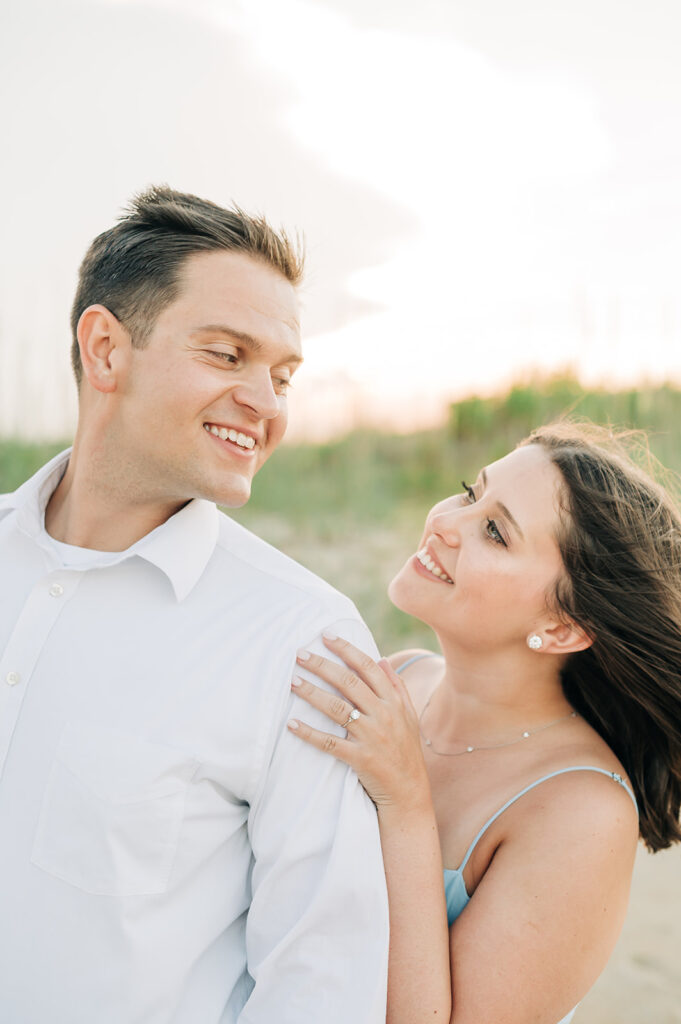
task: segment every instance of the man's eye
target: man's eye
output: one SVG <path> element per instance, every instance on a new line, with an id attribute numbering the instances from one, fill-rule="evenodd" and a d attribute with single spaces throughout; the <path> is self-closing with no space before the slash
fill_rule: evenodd
<path id="1" fill-rule="evenodd" d="M 472 486 L 468 485 L 465 481 L 462 481 L 461 484 L 469 502 L 471 503 L 475 503 L 476 497 Z"/>
<path id="2" fill-rule="evenodd" d="M 214 356 L 223 361 L 230 363 L 235 363 L 238 361 L 238 357 L 236 354 L 224 351 L 225 350 L 208 350 L 210 354 Z"/>

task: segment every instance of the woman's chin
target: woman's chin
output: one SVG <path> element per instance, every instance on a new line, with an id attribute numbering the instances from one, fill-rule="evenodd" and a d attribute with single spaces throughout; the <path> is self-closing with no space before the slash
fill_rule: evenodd
<path id="1" fill-rule="evenodd" d="M 414 601 L 410 599 L 410 588 L 408 582 L 403 579 L 404 570 L 400 570 L 390 583 L 387 590 L 387 595 L 392 604 L 401 611 L 416 617 L 420 617 Z"/>
<path id="2" fill-rule="evenodd" d="M 403 610 L 400 603 L 400 595 L 403 589 L 401 586 L 401 578 L 403 570 L 400 570 L 390 582 L 387 589 L 387 595 L 390 601 L 397 607 Z"/>

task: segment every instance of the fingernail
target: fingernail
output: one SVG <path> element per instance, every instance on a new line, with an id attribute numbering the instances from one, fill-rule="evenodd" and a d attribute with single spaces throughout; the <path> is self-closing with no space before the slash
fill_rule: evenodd
<path id="1" fill-rule="evenodd" d="M 324 639 L 333 641 L 338 639 L 338 635 L 330 630 L 322 630 L 322 635 Z"/>
<path id="2" fill-rule="evenodd" d="M 301 648 L 297 653 L 297 659 L 300 661 L 305 661 L 309 660 L 310 656 L 310 652 Z"/>
<path id="3" fill-rule="evenodd" d="M 299 729 L 299 722 L 295 720 L 289 720 L 287 724 L 289 729 L 293 731 L 295 731 Z"/>
<path id="4" fill-rule="evenodd" d="M 291 682 L 291 686 L 295 688 L 300 686 L 303 680 L 299 677 L 293 677 Z"/>

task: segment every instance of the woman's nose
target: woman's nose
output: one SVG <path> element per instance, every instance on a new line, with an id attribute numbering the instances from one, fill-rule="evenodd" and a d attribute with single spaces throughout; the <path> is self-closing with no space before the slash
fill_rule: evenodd
<path id="1" fill-rule="evenodd" d="M 429 517 L 428 522 L 429 532 L 441 537 L 448 546 L 457 546 L 461 538 L 461 529 L 462 523 L 461 516 L 462 508 L 456 509 L 443 509 L 434 513 Z"/>

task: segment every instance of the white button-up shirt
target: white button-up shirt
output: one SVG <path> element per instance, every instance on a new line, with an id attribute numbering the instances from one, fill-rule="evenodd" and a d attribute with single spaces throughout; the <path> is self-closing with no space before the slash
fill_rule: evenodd
<path id="1" fill-rule="evenodd" d="M 44 509 L 69 459 L 65 452 L 12 494 L 0 498 L 0 1020 L 9 1024 L 342 1024 L 384 1021 L 387 954 L 387 903 L 375 811 L 354 774 L 338 761 L 311 748 L 285 729 L 290 713 L 329 725 L 289 693 L 297 647 L 326 652 L 319 635 L 327 627 L 373 653 L 371 637 L 349 600 L 204 502 L 196 500 L 119 556 L 78 551 L 64 561 L 44 529 Z"/>

